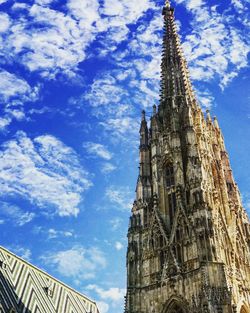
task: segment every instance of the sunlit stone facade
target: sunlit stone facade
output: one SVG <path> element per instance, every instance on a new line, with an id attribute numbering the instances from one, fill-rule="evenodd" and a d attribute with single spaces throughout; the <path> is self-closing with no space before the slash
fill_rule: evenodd
<path id="1" fill-rule="evenodd" d="M 182 52 L 174 21 L 174 11 L 167 0 L 163 13 L 165 28 L 163 42 L 161 100 L 158 108 L 154 106 L 149 128 L 143 111 L 140 132 L 140 168 L 136 191 L 136 199 L 133 206 L 128 235 L 127 266 L 127 291 L 125 307 L 125 313 L 250 313 L 250 228 L 249 219 L 245 210 L 242 206 L 239 190 L 234 180 L 222 133 L 216 118 L 212 119 L 209 112 L 204 115 L 194 96 L 185 59 Z"/>
<path id="2" fill-rule="evenodd" d="M 0 312 L 3 313 L 98 313 L 98 309 L 96 303 L 57 280 L 46 273 L 33 266 L 0 246 Z"/>

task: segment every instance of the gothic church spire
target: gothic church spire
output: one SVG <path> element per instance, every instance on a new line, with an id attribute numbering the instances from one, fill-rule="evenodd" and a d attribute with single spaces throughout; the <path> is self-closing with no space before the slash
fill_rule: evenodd
<path id="1" fill-rule="evenodd" d="M 234 180 L 222 133 L 216 118 L 212 120 L 209 112 L 204 115 L 194 96 L 185 58 L 182 51 L 174 19 L 174 10 L 167 0 L 163 9 L 164 25 L 160 102 L 158 109 L 154 106 L 149 130 L 143 110 L 140 131 L 140 145 L 139 149 L 140 163 L 136 192 L 136 198 L 133 205 L 128 235 L 127 268 L 127 291 L 125 313 L 151 313 L 155 312 L 174 313 L 250 313 L 250 224 L 245 210 L 242 205 L 238 187 Z"/>
<path id="2" fill-rule="evenodd" d="M 170 1 L 166 1 L 165 6 L 163 9 L 162 13 L 164 17 L 164 27 L 163 46 L 161 68 L 161 104 L 166 105 L 174 99 L 174 101 L 180 103 L 184 97 L 188 102 L 190 106 L 194 100 L 194 96 L 188 71 L 187 67 L 187 63 L 183 54 L 181 46 L 179 37 L 177 31 L 174 14 L 174 9 L 170 6 Z"/>

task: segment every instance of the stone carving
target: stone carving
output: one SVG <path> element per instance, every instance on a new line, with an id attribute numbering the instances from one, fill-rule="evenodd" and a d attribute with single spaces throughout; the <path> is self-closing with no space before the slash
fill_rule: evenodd
<path id="1" fill-rule="evenodd" d="M 173 312 L 186 313 L 235 313 L 235 307 L 244 302 L 250 306 L 250 225 L 246 212 L 242 206 L 238 189 L 233 177 L 228 156 L 225 150 L 224 140 L 217 119 L 212 120 L 209 111 L 205 116 L 196 101 L 176 30 L 173 10 L 168 1 L 163 11 L 164 27 L 161 87 L 161 97 L 158 109 L 154 105 L 150 128 L 149 129 L 143 112 L 140 132 L 140 169 L 136 192 L 136 200 L 133 207 L 131 222 L 128 233 L 128 252 L 127 256 L 128 278 L 128 290 L 125 308 L 125 313 L 169 313 Z"/>

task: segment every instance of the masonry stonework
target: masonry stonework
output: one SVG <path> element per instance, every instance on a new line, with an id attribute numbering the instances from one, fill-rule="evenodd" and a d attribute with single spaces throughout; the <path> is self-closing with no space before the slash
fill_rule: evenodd
<path id="1" fill-rule="evenodd" d="M 242 205 L 239 190 L 234 180 L 222 133 L 216 118 L 211 118 L 209 111 L 204 115 L 196 100 L 192 88 L 185 59 L 183 55 L 174 20 L 174 10 L 167 1 L 163 9 L 164 25 L 161 86 L 161 99 L 158 107 L 154 106 L 149 128 L 143 111 L 140 132 L 140 167 L 136 190 L 136 199 L 133 206 L 128 233 L 127 268 L 127 292 L 124 313 L 250 313 L 250 227 L 248 215 Z"/>

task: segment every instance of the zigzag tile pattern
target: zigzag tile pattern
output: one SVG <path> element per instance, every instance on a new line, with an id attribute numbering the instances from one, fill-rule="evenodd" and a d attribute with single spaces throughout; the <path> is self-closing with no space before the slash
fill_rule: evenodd
<path id="1" fill-rule="evenodd" d="M 2 247 L 0 247 L 0 313 L 73 313 L 99 313 L 96 303 L 57 280 L 46 273 L 33 266 Z"/>

